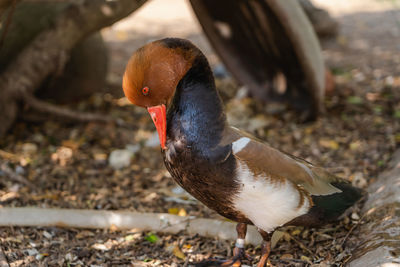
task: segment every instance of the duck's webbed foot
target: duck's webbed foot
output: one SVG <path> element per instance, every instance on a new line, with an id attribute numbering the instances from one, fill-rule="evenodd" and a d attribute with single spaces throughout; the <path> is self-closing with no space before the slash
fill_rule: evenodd
<path id="1" fill-rule="evenodd" d="M 245 252 L 244 246 L 244 242 L 243 243 L 240 248 L 239 246 L 238 248 L 238 240 L 241 244 L 240 240 L 245 240 L 243 239 L 237 239 L 234 250 L 233 251 L 233 256 L 231 259 L 227 260 L 219 265 L 224 267 L 226 266 L 230 266 L 237 267 L 241 266 L 243 258 L 244 259 L 248 259 L 246 260 L 252 261 L 252 258 L 248 255 Z"/>
<path id="2" fill-rule="evenodd" d="M 235 247 L 233 251 L 233 256 L 232 258 L 227 260 L 213 259 L 209 259 L 195 264 L 194 266 L 197 267 L 215 266 L 228 267 L 228 266 L 239 267 L 242 265 L 242 259 L 246 259 L 250 261 L 252 260 L 250 256 L 245 253 L 245 247 L 244 249 L 245 242 L 245 238 L 247 230 L 247 224 L 243 223 L 238 223 L 236 228 L 238 235 L 238 239 L 236 240 Z"/>

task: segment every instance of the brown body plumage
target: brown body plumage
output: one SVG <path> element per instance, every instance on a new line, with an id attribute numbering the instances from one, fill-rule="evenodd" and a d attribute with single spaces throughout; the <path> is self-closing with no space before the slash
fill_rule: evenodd
<path id="1" fill-rule="evenodd" d="M 167 38 L 147 45 L 135 52 L 128 63 L 123 84 L 125 94 L 132 103 L 147 108 L 156 126 L 160 139 L 165 164 L 175 181 L 200 201 L 223 216 L 238 222 L 238 238 L 233 259 L 222 264 L 226 265 L 239 263 L 244 254 L 243 245 L 247 224 L 255 224 L 264 240 L 262 246 L 262 257 L 258 266 L 264 266 L 268 258 L 269 250 L 269 232 L 285 224 L 317 226 L 336 218 L 361 197 L 360 191 L 352 187 L 349 183 L 306 161 L 289 155 L 271 147 L 266 143 L 227 125 L 222 103 L 216 90 L 213 76 L 206 58 L 195 46 L 186 40 Z"/>

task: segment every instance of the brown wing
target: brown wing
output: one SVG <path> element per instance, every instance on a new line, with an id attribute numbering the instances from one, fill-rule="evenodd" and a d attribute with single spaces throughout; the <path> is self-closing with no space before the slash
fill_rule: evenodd
<path id="1" fill-rule="evenodd" d="M 226 127 L 221 144 L 227 144 L 232 143 L 233 154 L 240 160 L 244 161 L 255 174 L 265 173 L 267 177 L 274 179 L 286 179 L 302 187 L 312 195 L 327 195 L 340 192 L 342 191 L 331 184 L 343 180 L 333 175 L 321 168 L 317 167 L 306 161 L 284 153 L 278 150 L 273 148 L 266 143 L 259 140 L 250 135 L 232 127 Z"/>

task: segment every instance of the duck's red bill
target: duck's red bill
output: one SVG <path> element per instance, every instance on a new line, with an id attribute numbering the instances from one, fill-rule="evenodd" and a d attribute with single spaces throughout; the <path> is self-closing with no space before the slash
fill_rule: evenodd
<path id="1" fill-rule="evenodd" d="M 147 109 L 156 127 L 158 134 L 160 142 L 161 147 L 162 149 L 166 149 L 165 142 L 166 144 L 166 106 L 163 104 L 158 106 L 148 107 Z"/>

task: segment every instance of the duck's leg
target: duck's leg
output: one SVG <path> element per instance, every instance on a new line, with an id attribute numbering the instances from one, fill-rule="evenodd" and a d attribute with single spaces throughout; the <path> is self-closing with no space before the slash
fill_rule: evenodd
<path id="1" fill-rule="evenodd" d="M 247 232 L 247 224 L 243 223 L 238 223 L 236 227 L 237 235 L 238 237 L 235 244 L 235 248 L 233 250 L 233 258 L 221 264 L 221 266 L 232 266 L 236 267 L 241 266 L 241 260 L 244 258 L 248 258 L 250 257 L 246 255 L 244 247 L 246 234 Z"/>
<path id="2" fill-rule="evenodd" d="M 265 267 L 267 262 L 270 266 L 271 265 L 268 258 L 271 250 L 270 235 L 266 232 L 260 229 L 258 229 L 258 231 L 261 235 L 263 239 L 261 247 L 261 257 L 259 262 L 257 265 L 257 267 Z"/>
<path id="3" fill-rule="evenodd" d="M 195 267 L 200 267 L 221 266 L 225 267 L 230 266 L 237 267 L 241 266 L 241 260 L 244 258 L 251 260 L 250 256 L 246 255 L 244 247 L 244 241 L 246 236 L 247 228 L 247 224 L 243 223 L 238 223 L 236 227 L 238 237 L 236 241 L 235 247 L 233 251 L 233 256 L 232 258 L 227 260 L 213 259 L 206 260 L 198 263 L 194 264 Z"/>

